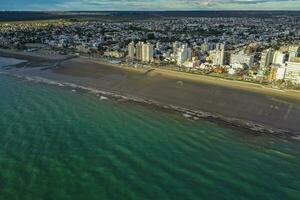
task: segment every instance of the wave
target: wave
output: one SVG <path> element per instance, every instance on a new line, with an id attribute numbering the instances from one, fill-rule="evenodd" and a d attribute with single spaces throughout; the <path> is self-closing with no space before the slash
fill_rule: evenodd
<path id="1" fill-rule="evenodd" d="M 101 90 L 76 84 L 68 82 L 61 82 L 37 76 L 23 76 L 18 74 L 14 74 L 5 72 L 0 72 L 2 74 L 3 74 L 26 80 L 31 82 L 40 83 L 62 87 L 66 87 L 71 88 L 73 92 L 76 92 L 77 90 L 84 91 L 100 96 L 100 100 L 107 100 L 109 97 L 117 100 L 121 102 L 128 101 L 143 104 L 152 105 L 165 110 L 174 112 L 179 113 L 184 117 L 190 120 L 197 120 L 204 119 L 218 123 L 218 122 L 222 122 L 223 124 L 228 126 L 242 129 L 246 129 L 256 134 L 269 134 L 277 136 L 286 138 L 290 138 L 300 140 L 300 135 L 287 130 L 275 128 L 254 122 L 233 118 L 226 117 L 222 115 L 216 114 L 211 113 L 198 110 L 190 109 L 175 105 L 167 105 L 154 100 L 138 97 L 131 95 L 122 95 L 114 92 L 106 91 Z"/>
<path id="2" fill-rule="evenodd" d="M 28 61 L 14 58 L 0 57 L 0 67 L 4 67 L 20 64 Z"/>

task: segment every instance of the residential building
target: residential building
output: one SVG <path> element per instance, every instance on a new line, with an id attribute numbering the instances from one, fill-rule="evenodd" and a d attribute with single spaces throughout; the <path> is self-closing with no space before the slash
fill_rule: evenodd
<path id="1" fill-rule="evenodd" d="M 274 52 L 274 54 L 272 63 L 276 65 L 283 65 L 285 61 L 286 55 L 286 54 L 278 50 Z"/>
<path id="2" fill-rule="evenodd" d="M 177 63 L 178 65 L 182 65 L 185 61 L 187 61 L 191 60 L 191 49 L 187 47 L 187 44 L 183 44 L 181 47 L 176 50 L 177 52 Z"/>
<path id="3" fill-rule="evenodd" d="M 273 56 L 274 53 L 273 49 L 269 48 L 271 49 L 267 49 L 262 52 L 260 62 L 260 66 L 261 68 L 265 68 L 269 66 L 270 66 L 271 62 L 272 64 Z"/>
<path id="4" fill-rule="evenodd" d="M 142 56 L 143 51 L 143 47 L 144 43 L 142 42 L 138 42 L 136 46 L 136 60 L 138 61 L 142 61 L 143 59 L 143 54 Z"/>
<path id="5" fill-rule="evenodd" d="M 142 46 L 142 61 L 144 62 L 148 62 L 152 61 L 153 57 L 153 45 L 149 43 L 145 44 L 145 42 Z"/>
<path id="6" fill-rule="evenodd" d="M 212 61 L 212 65 L 217 66 L 222 66 L 224 65 L 225 49 L 225 44 L 218 43 L 217 45 L 216 43 L 216 47 L 215 49 L 210 51 L 209 54 L 209 60 Z"/>
<path id="7" fill-rule="evenodd" d="M 284 79 L 287 80 L 288 80 L 294 83 L 299 84 L 300 84 L 300 63 L 294 62 L 286 62 L 285 67 L 284 65 L 285 71 Z"/>
<path id="8" fill-rule="evenodd" d="M 242 51 L 239 51 L 241 52 L 231 54 L 230 59 L 230 64 L 234 64 L 236 63 L 241 64 L 245 64 L 248 66 L 246 67 L 251 67 L 253 65 L 254 61 L 254 54 L 246 54 Z"/>
<path id="9" fill-rule="evenodd" d="M 289 57 L 288 61 L 293 62 L 295 61 L 299 54 L 299 45 L 292 45 L 294 46 L 289 46 L 289 51 L 288 49 Z"/>
<path id="10" fill-rule="evenodd" d="M 135 55 L 135 51 L 134 42 L 132 42 L 128 44 L 128 58 L 132 60 L 134 59 Z"/>
<path id="11" fill-rule="evenodd" d="M 178 48 L 182 45 L 181 42 L 175 41 L 177 42 L 174 42 L 172 46 L 173 52 L 174 55 L 178 54 L 177 53 Z"/>
<path id="12" fill-rule="evenodd" d="M 104 54 L 104 56 L 116 58 L 123 58 L 124 56 L 124 52 L 114 51 L 105 51 Z"/>

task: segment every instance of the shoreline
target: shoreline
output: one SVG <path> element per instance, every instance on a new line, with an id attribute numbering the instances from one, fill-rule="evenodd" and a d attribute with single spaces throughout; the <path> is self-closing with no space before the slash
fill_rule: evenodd
<path id="1" fill-rule="evenodd" d="M 189 74 L 185 75 L 181 72 L 172 73 L 168 70 L 153 70 L 130 68 L 83 58 L 67 59 L 60 63 L 59 67 L 47 68 L 45 71 L 42 66 L 38 67 L 10 67 L 2 72 L 12 75 L 27 77 L 39 82 L 43 79 L 53 83 L 77 87 L 90 91 L 98 91 L 97 93 L 105 95 L 111 95 L 120 98 L 124 98 L 131 101 L 175 111 L 183 115 L 187 118 L 197 118 L 224 124 L 228 124 L 230 127 L 243 128 L 258 134 L 265 134 L 278 135 L 284 137 L 290 137 L 298 139 L 300 132 L 297 120 L 300 116 L 300 103 L 297 95 L 286 96 L 282 93 L 277 91 L 268 91 L 266 94 L 262 88 L 258 93 L 253 86 L 243 86 L 242 90 L 235 83 L 233 88 L 231 83 L 227 84 L 223 84 L 223 80 L 215 83 L 215 77 L 210 77 L 206 79 L 197 75 Z"/>
<path id="2" fill-rule="evenodd" d="M 18 59 L 23 59 L 29 61 L 55 61 L 62 60 L 66 59 L 71 56 L 66 55 L 50 54 L 43 54 L 36 52 L 26 52 L 19 50 L 10 49 L 6 49 L 0 48 L 0 56 L 6 57 L 10 57 Z"/>
<path id="3" fill-rule="evenodd" d="M 284 89 L 277 89 L 269 87 L 256 83 L 247 82 L 243 81 L 231 80 L 215 77 L 198 74 L 194 74 L 186 72 L 181 72 L 173 70 L 159 68 L 149 67 L 149 69 L 137 68 L 107 63 L 103 61 L 90 61 L 96 63 L 100 65 L 106 65 L 119 68 L 126 70 L 139 72 L 144 73 L 149 70 L 151 73 L 155 73 L 160 74 L 164 76 L 173 78 L 180 79 L 188 80 L 200 83 L 206 83 L 223 87 L 231 88 L 251 92 L 255 92 L 263 94 L 269 94 L 293 99 L 300 100 L 300 90 Z"/>
<path id="4" fill-rule="evenodd" d="M 96 63 L 100 65 L 104 65 L 118 68 L 134 72 L 143 73 L 147 72 L 153 73 L 157 73 L 172 78 L 189 80 L 201 83 L 206 83 L 214 85 L 242 90 L 264 94 L 269 94 L 277 96 L 281 96 L 285 98 L 288 98 L 300 100 L 300 90 L 286 89 L 278 89 L 265 86 L 257 83 L 253 83 L 244 81 L 230 80 L 222 78 L 215 77 L 198 74 L 194 74 L 186 72 L 181 72 L 173 70 L 152 67 L 150 66 L 146 68 L 138 68 L 126 66 L 118 64 L 114 64 L 104 61 L 100 61 L 96 59 L 84 57 L 68 55 L 57 55 L 55 54 L 51 55 L 47 55 L 41 54 L 34 52 L 26 52 L 8 49 L 0 49 L 0 56 L 26 60 L 30 61 L 39 62 L 44 61 L 52 63 L 56 61 L 57 66 L 61 64 L 61 62 L 71 60 L 75 58 L 83 60 L 86 62 Z"/>
<path id="5" fill-rule="evenodd" d="M 300 140 L 300 135 L 294 133 L 287 130 L 283 130 L 270 127 L 264 125 L 238 119 L 232 118 L 228 118 L 220 115 L 202 111 L 185 108 L 174 105 L 168 105 L 148 99 L 144 99 L 139 97 L 133 96 L 128 96 L 114 93 L 114 92 L 105 91 L 74 84 L 67 82 L 59 82 L 52 80 L 40 77 L 34 77 L 22 76 L 14 74 L 7 73 L 7 74 L 0 71 L 0 75 L 3 74 L 15 78 L 24 80 L 29 82 L 40 83 L 54 86 L 59 87 L 69 88 L 75 91 L 91 93 L 101 98 L 110 98 L 119 102 L 120 103 L 130 103 L 139 104 L 145 106 L 149 106 L 155 109 L 159 109 L 163 111 L 178 114 L 185 118 L 185 119 L 197 121 L 198 120 L 202 120 L 214 123 L 226 128 L 230 128 L 236 130 L 247 132 L 255 136 L 264 135 L 268 135 L 273 137 L 277 137 L 296 140 Z"/>

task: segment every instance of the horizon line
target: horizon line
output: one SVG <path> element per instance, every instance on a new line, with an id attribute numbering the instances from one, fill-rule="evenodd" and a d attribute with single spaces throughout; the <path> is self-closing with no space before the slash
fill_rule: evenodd
<path id="1" fill-rule="evenodd" d="M 196 10 L 192 9 L 188 10 L 182 9 L 178 9 L 180 10 L 0 10 L 0 12 L 192 12 L 207 11 L 211 12 L 220 11 L 246 11 L 244 12 L 251 11 L 293 11 L 300 12 L 300 9 L 257 9 L 248 9 L 250 10 L 244 9 L 198 9 Z"/>

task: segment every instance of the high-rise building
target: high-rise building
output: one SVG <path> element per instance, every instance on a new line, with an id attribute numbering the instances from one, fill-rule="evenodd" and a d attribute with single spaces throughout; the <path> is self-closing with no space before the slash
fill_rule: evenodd
<path id="1" fill-rule="evenodd" d="M 202 44 L 201 43 L 200 49 L 201 47 L 201 51 L 205 52 L 215 49 L 214 46 L 214 45 L 215 44 L 206 42 Z"/>
<path id="2" fill-rule="evenodd" d="M 223 43 L 221 44 L 220 44 L 219 48 L 220 48 L 219 52 L 220 50 L 220 66 L 223 66 L 224 65 L 225 53 L 225 44 Z"/>
<path id="3" fill-rule="evenodd" d="M 289 59 L 287 60 L 291 62 L 295 61 L 295 58 L 297 58 L 299 54 L 299 46 L 297 45 L 293 45 L 295 46 L 289 46 L 289 51 L 288 49 L 289 55 Z"/>
<path id="4" fill-rule="evenodd" d="M 272 75 L 271 80 L 287 80 L 292 82 L 293 83 L 300 84 L 300 63 L 294 62 L 287 62 L 283 65 L 279 66 L 272 66 L 271 71 L 273 74 L 270 75 Z M 274 77 L 273 73 L 274 74 L 276 75 Z"/>
<path id="5" fill-rule="evenodd" d="M 278 65 L 283 65 L 285 61 L 286 54 L 278 50 L 276 51 L 275 52 L 273 58 L 273 62 L 271 63 Z"/>
<path id="6" fill-rule="evenodd" d="M 173 44 L 172 49 L 173 47 L 173 54 L 176 55 L 177 53 L 178 48 L 181 46 L 181 42 L 175 41 Z"/>
<path id="7" fill-rule="evenodd" d="M 218 43 L 216 46 L 215 50 L 210 51 L 210 60 L 211 60 L 213 65 L 222 66 L 224 65 L 225 49 L 225 44 Z"/>
<path id="8" fill-rule="evenodd" d="M 284 77 L 285 80 L 288 80 L 294 83 L 299 84 L 300 84 L 300 63 L 294 62 L 286 62 L 283 68 L 285 68 L 285 72 Z"/>
<path id="9" fill-rule="evenodd" d="M 133 60 L 135 55 L 135 51 L 134 42 L 132 42 L 128 44 L 128 58 Z"/>
<path id="10" fill-rule="evenodd" d="M 242 51 L 239 51 L 241 52 L 231 54 L 230 59 L 230 64 L 245 64 L 249 67 L 251 67 L 253 65 L 254 61 L 254 54 L 246 54 Z"/>
<path id="11" fill-rule="evenodd" d="M 207 43 L 203 43 L 203 45 L 202 43 L 200 47 L 202 52 L 206 52 L 210 49 L 209 48 Z"/>
<path id="12" fill-rule="evenodd" d="M 260 67 L 263 68 L 270 66 L 271 62 L 272 64 L 273 56 L 274 52 L 273 49 L 269 48 L 271 49 L 267 49 L 262 52 L 261 57 L 260 63 Z"/>
<path id="13" fill-rule="evenodd" d="M 182 65 L 185 61 L 190 60 L 191 60 L 192 53 L 190 48 L 187 47 L 187 44 L 183 44 L 181 47 L 176 50 L 177 54 L 177 63 L 178 65 Z"/>
<path id="14" fill-rule="evenodd" d="M 161 46 L 160 42 L 157 42 L 156 44 L 156 48 L 155 49 L 159 51 L 160 49 L 160 44 Z"/>
<path id="15" fill-rule="evenodd" d="M 142 56 L 143 51 L 143 47 L 144 43 L 142 42 L 138 42 L 136 46 L 136 57 L 137 61 L 142 61 L 143 59 L 143 54 Z"/>
<path id="16" fill-rule="evenodd" d="M 152 61 L 153 57 L 153 45 L 149 43 L 145 44 L 143 44 L 142 47 L 142 61 L 144 62 L 148 62 Z"/>

